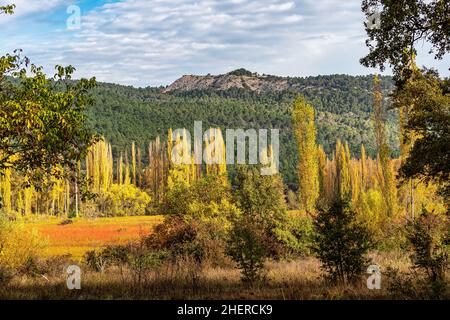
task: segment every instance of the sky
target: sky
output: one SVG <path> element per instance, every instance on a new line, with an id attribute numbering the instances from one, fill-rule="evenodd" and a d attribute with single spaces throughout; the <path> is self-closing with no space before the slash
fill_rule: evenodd
<path id="1" fill-rule="evenodd" d="M 222 74 L 242 67 L 254 72 L 284 76 L 308 76 L 332 74 L 349 74 L 354 75 L 371 74 L 379 71 L 361 66 L 358 60 L 369 52 L 365 45 L 364 16 L 360 10 L 361 0 L 120 0 L 0 0 L 0 5 L 15 3 L 17 7 L 14 16 L 0 15 L 0 56 L 19 48 L 37 65 L 41 65 L 48 74 L 53 74 L 55 65 L 72 65 L 77 69 L 75 77 L 95 77 L 100 81 L 143 87 L 167 85 L 185 74 Z M 448 76 L 449 57 L 436 62 L 425 47 L 420 47 L 417 64 L 437 68 L 443 76 Z M 79 21 L 74 6 L 80 8 Z"/>

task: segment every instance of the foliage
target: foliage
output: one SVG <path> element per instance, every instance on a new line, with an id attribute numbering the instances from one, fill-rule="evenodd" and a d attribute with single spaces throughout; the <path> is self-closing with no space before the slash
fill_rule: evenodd
<path id="1" fill-rule="evenodd" d="M 4 216 L 0 216 L 0 266 L 12 269 L 22 267 L 30 258 L 36 258 L 40 252 L 45 247 L 46 243 L 45 240 L 40 237 L 38 233 L 33 230 L 31 231 L 25 229 L 25 226 L 22 222 L 16 221 L 11 222 L 4 218 Z"/>
<path id="2" fill-rule="evenodd" d="M 317 216 L 314 222 L 316 233 L 314 237 L 313 251 L 322 263 L 322 267 L 327 273 L 327 277 L 331 280 L 344 284 L 354 282 L 365 270 L 369 261 L 366 257 L 367 252 L 374 246 L 370 232 L 365 225 L 356 221 L 356 213 L 351 209 L 349 199 L 336 199 L 329 209 L 320 208 Z"/>
<path id="3" fill-rule="evenodd" d="M 438 182 L 441 186 L 441 192 L 450 202 L 450 185 L 449 181 L 450 171 L 450 161 L 448 147 L 450 144 L 450 90 L 448 81 L 441 80 L 436 72 L 428 70 L 421 71 L 416 70 L 403 88 L 397 90 L 396 95 L 395 105 L 399 107 L 413 103 L 413 107 L 409 108 L 405 128 L 405 134 L 414 136 L 415 140 L 411 148 L 407 157 L 400 170 L 400 177 L 404 180 L 414 178 L 427 182 Z"/>
<path id="4" fill-rule="evenodd" d="M 446 284 L 445 273 L 450 267 L 450 261 L 449 257 L 450 247 L 444 242 L 447 240 L 449 223 L 440 216 L 434 215 L 423 208 L 422 213 L 418 219 L 410 223 L 407 236 L 413 250 L 411 257 L 414 268 L 421 270 L 425 273 L 430 287 L 435 297 L 439 297 L 446 290 L 447 282 Z"/>
<path id="5" fill-rule="evenodd" d="M 275 233 L 277 238 L 282 243 L 285 248 L 287 256 L 293 256 L 291 257 L 308 255 L 311 253 L 310 246 L 313 239 L 314 233 L 314 227 L 313 222 L 311 217 L 307 215 L 288 214 L 286 227 L 283 229 L 279 228 L 275 229 Z"/>
<path id="6" fill-rule="evenodd" d="M 127 268 L 131 273 L 134 285 L 141 285 L 145 279 L 147 272 L 158 267 L 162 264 L 166 257 L 164 252 L 149 250 L 145 243 L 145 239 L 141 238 L 140 240 L 124 245 L 111 245 L 106 247 L 99 251 L 94 250 L 86 252 L 84 259 L 87 266 L 92 270 L 103 273 L 106 269 L 115 266 L 120 268 L 123 277 L 124 268 Z"/>
<path id="7" fill-rule="evenodd" d="M 247 90 L 210 91 L 206 90 L 167 94 L 161 93 L 159 88 L 135 88 L 111 84 L 100 83 L 93 91 L 95 106 L 86 110 L 90 126 L 111 142 L 114 156 L 118 157 L 122 151 L 129 147 L 131 141 L 136 141 L 136 146 L 146 151 L 148 143 L 159 136 L 162 141 L 167 140 L 167 128 L 187 128 L 192 134 L 194 121 L 202 121 L 204 130 L 210 127 L 220 127 L 223 131 L 227 128 L 268 128 L 280 128 L 280 169 L 284 180 L 292 189 L 297 183 L 296 164 L 298 160 L 292 117 L 292 110 L 297 93 L 288 92 L 265 94 L 260 94 Z M 352 153 L 359 157 L 361 143 L 365 144 L 368 155 L 374 157 L 376 153 L 372 128 L 371 116 L 373 102 L 372 87 L 372 76 L 360 76 L 332 75 L 324 76 L 288 79 L 298 87 L 300 92 L 315 109 L 317 132 L 317 143 L 323 145 L 325 151 L 328 155 L 332 154 L 337 139 L 349 141 L 349 146 Z M 386 137 L 394 155 L 398 155 L 398 137 L 397 114 L 391 111 L 387 113 Z M 391 77 L 380 77 L 382 90 L 385 95 L 392 89 Z M 143 152 L 143 160 L 147 161 L 147 153 Z M 234 168 L 229 168 L 232 174 Z"/>
<path id="8" fill-rule="evenodd" d="M 13 3 L 12 5 L 0 6 L 0 14 L 13 14 L 14 12 L 15 6 Z"/>
<path id="9" fill-rule="evenodd" d="M 240 166 L 237 170 L 233 182 L 235 189 L 233 195 L 234 200 L 242 214 L 234 219 L 232 229 L 227 244 L 227 254 L 236 262 L 243 273 L 243 281 L 255 281 L 261 277 L 265 260 L 270 257 L 278 258 L 286 254 L 283 240 L 292 242 L 294 237 L 290 232 L 287 223 L 286 206 L 284 198 L 284 187 L 279 176 L 264 176 L 254 167 Z"/>
<path id="10" fill-rule="evenodd" d="M 92 102 L 88 95 L 88 91 L 94 87 L 96 83 L 94 78 L 89 80 L 83 79 L 76 82 L 70 80 L 75 69 L 71 66 L 65 67 L 57 66 L 54 81 L 47 79 L 41 68 L 29 63 L 28 59 L 21 56 L 21 52 L 17 51 L 12 55 L 0 56 L 0 103 L 2 107 L 0 111 L 0 169 L 13 168 L 27 177 L 26 185 L 34 183 L 38 188 L 47 175 L 60 177 L 76 170 L 78 162 L 85 156 L 87 149 L 95 138 L 92 132 L 85 125 L 85 110 Z M 61 166 L 67 170 L 60 170 Z M 12 75 L 12 79 L 7 76 Z"/>
<path id="11" fill-rule="evenodd" d="M 224 250 L 224 245 L 231 227 L 231 220 L 239 214 L 239 210 L 231 201 L 231 195 L 229 186 L 224 184 L 221 176 L 211 175 L 196 181 L 190 186 L 183 186 L 172 189 L 167 196 L 166 208 L 168 215 L 163 224 L 157 226 L 148 239 L 149 245 L 156 249 L 167 250 L 173 260 L 182 259 L 189 257 L 194 258 L 197 263 L 209 262 L 213 264 L 221 264 L 225 263 Z"/>
<path id="12" fill-rule="evenodd" d="M 142 215 L 144 215 L 151 200 L 150 196 L 146 192 L 142 191 L 134 185 L 128 184 L 121 185 L 117 184 L 112 184 L 109 189 L 100 195 L 98 200 L 101 207 L 101 212 L 108 216 Z"/>
<path id="13" fill-rule="evenodd" d="M 261 231 L 258 225 L 251 221 L 248 216 L 243 216 L 242 218 L 235 221 L 228 241 L 227 254 L 237 263 L 238 268 L 242 270 L 242 281 L 251 283 L 261 279 L 264 272 L 264 263 L 269 253 L 270 243 L 271 239 L 268 239 L 267 234 Z"/>
<path id="14" fill-rule="evenodd" d="M 304 98 L 298 97 L 295 102 L 293 113 L 293 120 L 298 152 L 298 162 L 297 167 L 299 190 L 299 196 L 300 208 L 308 213 L 313 213 L 319 194 L 318 157 L 316 142 L 316 133 L 314 117 L 314 111 L 313 107 L 305 102 Z"/>
<path id="15" fill-rule="evenodd" d="M 450 30 L 448 26 L 449 5 L 448 1 L 436 0 L 429 1 L 419 0 L 364 0 L 362 3 L 362 9 L 368 19 L 376 12 L 380 12 L 380 18 L 379 25 L 374 28 L 366 25 L 366 30 L 368 37 L 365 44 L 370 48 L 370 53 L 365 57 L 361 59 L 361 63 L 367 67 L 379 67 L 383 69 L 387 61 L 393 68 L 398 81 L 403 81 L 407 76 L 404 68 L 410 64 L 416 54 L 415 47 L 425 41 L 431 45 L 430 53 L 434 51 L 436 59 L 442 59 L 450 50 Z"/>

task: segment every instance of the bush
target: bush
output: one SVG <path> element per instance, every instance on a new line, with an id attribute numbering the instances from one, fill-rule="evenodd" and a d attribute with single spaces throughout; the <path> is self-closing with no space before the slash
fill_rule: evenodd
<path id="1" fill-rule="evenodd" d="M 176 215 L 168 216 L 162 224 L 158 225 L 147 239 L 148 245 L 155 250 L 166 250 L 174 263 L 178 259 L 186 260 L 188 256 L 199 264 L 209 263 L 215 266 L 226 264 L 226 259 L 224 254 L 225 244 L 231 225 L 228 217 L 238 214 L 237 208 L 226 201 L 218 203 L 212 203 L 208 205 L 196 203 L 192 204 L 190 213 L 184 216 Z"/>
<path id="2" fill-rule="evenodd" d="M 286 250 L 286 254 L 290 256 L 303 256 L 311 254 L 311 242 L 313 241 L 314 231 L 314 227 L 313 222 L 310 216 L 305 215 L 293 214 L 288 214 L 287 221 L 285 229 L 277 228 L 275 229 L 275 233 L 278 240 L 282 243 Z"/>
<path id="3" fill-rule="evenodd" d="M 129 269 L 131 271 L 135 284 L 140 284 L 142 281 L 146 272 L 151 269 L 157 267 L 165 260 L 166 256 L 163 251 L 156 250 L 156 251 L 150 249 L 146 244 L 145 237 L 136 242 L 125 245 L 108 246 L 99 251 L 88 251 L 85 255 L 85 261 L 88 267 L 97 272 L 105 272 L 109 267 L 116 266 L 122 270 L 124 267 Z"/>
<path id="4" fill-rule="evenodd" d="M 281 233 L 289 233 L 288 219 L 284 194 L 284 186 L 279 175 L 267 176 L 263 176 L 258 169 L 254 167 L 240 166 L 236 172 L 233 183 L 235 190 L 233 195 L 235 203 L 242 213 L 244 221 L 252 221 L 255 227 L 259 227 L 259 232 L 263 234 L 267 247 L 268 257 L 279 258 L 283 257 L 286 253 L 286 249 L 278 236 Z"/>
<path id="5" fill-rule="evenodd" d="M 108 190 L 100 195 L 97 200 L 99 204 L 99 211 L 108 216 L 144 215 L 146 213 L 146 209 L 151 201 L 150 195 L 131 184 L 112 184 Z"/>
<path id="6" fill-rule="evenodd" d="M 86 252 L 84 258 L 86 264 L 90 269 L 94 271 L 103 273 L 106 269 L 110 261 L 109 258 L 110 258 L 104 251 L 100 251 L 92 250 Z"/>
<path id="7" fill-rule="evenodd" d="M 27 230 L 22 222 L 18 221 L 11 222 L 3 218 L 0 218 L 0 266 L 13 269 L 20 268 L 28 261 L 37 257 L 39 253 L 46 245 L 46 241 L 34 230 L 31 231 Z"/>
<path id="8" fill-rule="evenodd" d="M 236 221 L 230 235 L 228 242 L 227 253 L 237 264 L 238 268 L 242 270 L 242 281 L 251 283 L 261 279 L 264 273 L 264 263 L 269 254 L 269 249 L 268 242 L 270 241 L 255 223 L 247 218 L 245 217 Z"/>
<path id="9" fill-rule="evenodd" d="M 314 223 L 316 231 L 314 238 L 313 252 L 317 255 L 322 264 L 322 268 L 327 272 L 327 277 L 334 282 L 338 282 L 344 284 L 355 281 L 365 270 L 370 261 L 365 257 L 369 249 L 373 248 L 374 244 L 370 233 L 365 225 L 357 221 L 356 213 L 351 208 L 349 199 L 339 199 L 334 201 L 330 208 L 326 210 L 319 208 L 317 217 Z"/>
<path id="10" fill-rule="evenodd" d="M 279 258 L 286 255 L 286 244 L 290 244 L 295 247 L 296 238 L 291 232 L 289 227 L 284 196 L 284 188 L 280 176 L 262 176 L 256 168 L 243 166 L 238 168 L 234 180 L 235 189 L 234 198 L 242 215 L 233 220 L 233 225 L 227 245 L 227 253 L 237 264 L 242 271 L 242 279 L 247 282 L 251 282 L 261 279 L 264 269 L 264 263 L 267 258 Z"/>
<path id="11" fill-rule="evenodd" d="M 198 269 L 202 263 L 208 262 L 214 265 L 220 265 L 226 263 L 225 244 L 231 225 L 231 219 L 239 214 L 238 208 L 231 203 L 230 187 L 224 180 L 222 176 L 211 175 L 197 181 L 188 187 L 177 187 L 169 192 L 165 206 L 169 214 L 163 223 L 155 228 L 152 234 L 147 238 L 147 244 L 155 250 L 166 250 L 173 262 L 179 259 L 197 263 Z"/>
<path id="12" fill-rule="evenodd" d="M 12 280 L 13 276 L 13 270 L 5 266 L 1 265 L 0 266 L 0 286 L 4 286 L 6 285 Z"/>
<path id="13" fill-rule="evenodd" d="M 422 271 L 425 275 L 433 298 L 440 298 L 447 289 L 446 272 L 449 268 L 449 246 L 445 244 L 449 224 L 444 218 L 438 215 L 433 215 L 423 207 L 422 213 L 417 219 L 409 224 L 408 229 L 407 237 L 412 248 L 411 260 L 414 268 Z"/>

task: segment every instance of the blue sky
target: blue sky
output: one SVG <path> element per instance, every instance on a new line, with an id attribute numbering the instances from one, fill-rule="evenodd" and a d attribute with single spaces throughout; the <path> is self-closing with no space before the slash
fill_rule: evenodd
<path id="1" fill-rule="evenodd" d="M 0 41 L 0 55 L 20 47 L 33 62 L 44 67 L 48 73 L 53 73 L 53 66 L 57 64 L 73 64 L 77 70 L 76 77 L 96 76 L 98 80 L 136 86 L 150 86 L 167 85 L 184 74 L 219 74 L 243 67 L 255 72 L 288 76 L 304 76 L 324 74 L 368 74 L 377 71 L 359 66 L 359 58 L 368 53 L 365 44 L 364 17 L 360 10 L 360 0 L 140 0 L 109 1 L 105 0 L 0 0 L 0 4 L 16 3 L 17 7 L 15 16 L 0 16 L 0 27 L 3 37 Z M 425 47 L 419 50 L 418 64 L 436 67 L 443 75 L 448 76 L 449 57 L 436 63 Z M 69 5 L 78 5 L 81 10 L 81 25 L 79 30 L 67 30 L 66 22 L 70 15 L 66 12 Z"/>

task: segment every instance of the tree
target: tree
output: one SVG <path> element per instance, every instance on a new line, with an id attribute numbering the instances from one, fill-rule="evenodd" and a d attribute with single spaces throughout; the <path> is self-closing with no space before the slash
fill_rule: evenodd
<path id="1" fill-rule="evenodd" d="M 440 184 L 440 189 L 448 204 L 450 196 L 450 156 L 448 149 L 450 142 L 450 80 L 441 80 L 436 71 L 426 70 L 422 72 L 416 70 L 403 88 L 396 90 L 394 104 L 399 107 L 409 103 L 414 105 L 409 110 L 407 119 L 405 119 L 404 127 L 405 135 L 414 136 L 414 141 L 400 168 L 400 177 L 404 180 L 413 178 L 426 182 L 434 181 Z"/>
<path id="2" fill-rule="evenodd" d="M 366 257 L 367 251 L 373 247 L 372 235 L 364 224 L 357 222 L 356 218 L 356 214 L 351 208 L 350 202 L 349 198 L 337 198 L 328 210 L 321 208 L 314 222 L 316 233 L 314 240 L 313 251 L 322 263 L 322 267 L 328 274 L 330 280 L 345 284 L 355 281 L 365 270 L 369 261 Z"/>
<path id="3" fill-rule="evenodd" d="M 404 126 L 408 126 L 407 132 L 401 136 L 402 158 L 401 176 L 408 177 L 410 184 L 410 204 L 412 215 L 414 217 L 413 184 L 411 177 L 421 177 L 426 180 L 433 180 L 441 182 L 444 195 L 449 193 L 448 181 L 449 177 L 448 168 L 448 130 L 448 80 L 441 81 L 436 73 L 425 70 L 420 72 L 415 64 L 416 51 L 415 46 L 420 42 L 427 41 L 431 46 L 430 53 L 434 51 L 436 59 L 442 59 L 450 50 L 450 32 L 449 23 L 450 5 L 448 1 L 440 0 L 427 1 L 423 0 L 363 0 L 362 8 L 368 18 L 381 7 L 379 27 L 374 28 L 366 27 L 369 38 L 366 43 L 370 50 L 369 54 L 361 60 L 362 64 L 368 67 L 379 67 L 383 69 L 386 63 L 393 67 L 396 81 L 396 89 L 393 94 L 394 106 L 399 107 L 401 132 Z M 417 125 L 416 133 L 425 134 L 427 139 L 414 134 Z M 415 149 L 414 156 L 405 155 Z M 436 147 L 444 147 L 443 151 L 437 150 Z M 424 93 L 424 98 L 416 93 Z M 443 165 L 445 169 L 440 169 L 438 165 Z M 424 91 L 425 88 L 432 91 Z"/>
<path id="4" fill-rule="evenodd" d="M 273 240 L 274 250 L 276 245 L 275 229 L 282 227 L 286 219 L 286 206 L 284 194 L 284 186 L 279 175 L 264 176 L 255 168 L 250 168 L 246 166 L 240 166 L 236 171 L 233 182 L 235 190 L 233 194 L 234 201 L 244 216 L 249 216 L 254 223 L 260 226 L 260 231 L 268 234 Z"/>
<path id="5" fill-rule="evenodd" d="M 440 298 L 445 291 L 447 286 L 446 279 L 446 271 L 450 268 L 449 251 L 448 245 L 445 244 L 448 233 L 445 226 L 449 226 L 441 219 L 445 218 L 432 214 L 423 208 L 422 212 L 416 221 L 410 222 L 408 228 L 407 237 L 412 248 L 412 253 L 410 257 L 412 261 L 414 268 L 424 271 L 426 275 L 428 283 L 433 294 L 433 298 Z"/>
<path id="6" fill-rule="evenodd" d="M 295 102 L 293 113 L 293 122 L 295 134 L 297 140 L 297 144 L 299 160 L 297 169 L 299 184 L 299 192 L 300 208 L 308 213 L 312 213 L 319 195 L 319 173 L 316 140 L 316 133 L 314 115 L 314 108 L 305 101 L 303 97 L 298 97 Z"/>
<path id="7" fill-rule="evenodd" d="M 94 134 L 85 125 L 85 108 L 93 102 L 86 93 L 95 86 L 95 77 L 89 80 L 83 79 L 76 82 L 70 80 L 75 69 L 70 66 L 64 68 L 60 66 L 55 67 L 57 71 L 53 81 L 47 79 L 41 68 L 29 63 L 28 59 L 22 57 L 20 51 L 16 51 L 14 55 L 7 55 L 0 58 L 0 148 L 1 152 L 0 163 L 0 169 L 12 168 L 29 178 L 27 183 L 39 184 L 45 176 L 75 172 L 79 161 L 85 157 L 88 148 L 95 139 Z M 56 167 L 64 167 L 64 171 L 55 171 Z"/>
<path id="8" fill-rule="evenodd" d="M 385 128 L 383 101 L 383 97 L 381 92 L 380 81 L 378 75 L 375 75 L 374 80 L 374 110 L 373 117 L 375 132 L 376 142 L 378 157 L 378 164 L 380 173 L 378 178 L 386 206 L 387 216 L 392 217 L 396 210 L 396 206 L 397 196 L 390 156 L 391 151 L 386 141 Z"/>
<path id="9" fill-rule="evenodd" d="M 434 51 L 436 59 L 442 59 L 450 50 L 450 31 L 448 19 L 450 12 L 450 5 L 448 1 L 442 0 L 427 1 L 423 0 L 362 0 L 362 9 L 369 20 L 381 9 L 379 13 L 380 20 L 376 27 L 366 26 L 367 37 L 366 44 L 370 50 L 369 54 L 360 60 L 365 67 L 379 67 L 382 71 L 387 63 L 393 67 L 398 85 L 410 76 L 410 71 L 405 72 L 405 66 L 410 64 L 417 52 L 415 46 L 425 41 L 431 45 L 430 54 Z"/>
<path id="10" fill-rule="evenodd" d="M 238 268 L 242 270 L 242 281 L 251 283 L 261 279 L 264 271 L 264 263 L 268 255 L 268 251 L 266 235 L 260 231 L 256 225 L 247 216 L 236 221 L 233 225 L 228 242 L 227 253 L 237 264 Z"/>
<path id="11" fill-rule="evenodd" d="M 236 262 L 243 273 L 243 280 L 250 282 L 260 279 L 263 273 L 264 263 L 268 257 L 275 257 L 279 256 L 282 249 L 282 244 L 278 237 L 278 231 L 286 229 L 286 205 L 284 199 L 284 188 L 279 176 L 262 176 L 256 168 L 250 168 L 242 166 L 237 169 L 233 184 L 235 186 L 234 199 L 237 206 L 240 210 L 241 214 L 233 219 L 232 227 L 227 245 L 227 254 Z"/>
<path id="12" fill-rule="evenodd" d="M 13 14 L 14 12 L 15 6 L 14 4 L 10 4 L 12 5 L 0 6 L 0 14 Z"/>
<path id="13" fill-rule="evenodd" d="M 351 193 L 351 185 L 349 169 L 349 159 L 348 155 L 346 151 L 346 148 L 339 139 L 336 144 L 335 157 L 336 174 L 335 177 L 336 182 L 335 183 L 336 198 L 344 198 Z"/>

